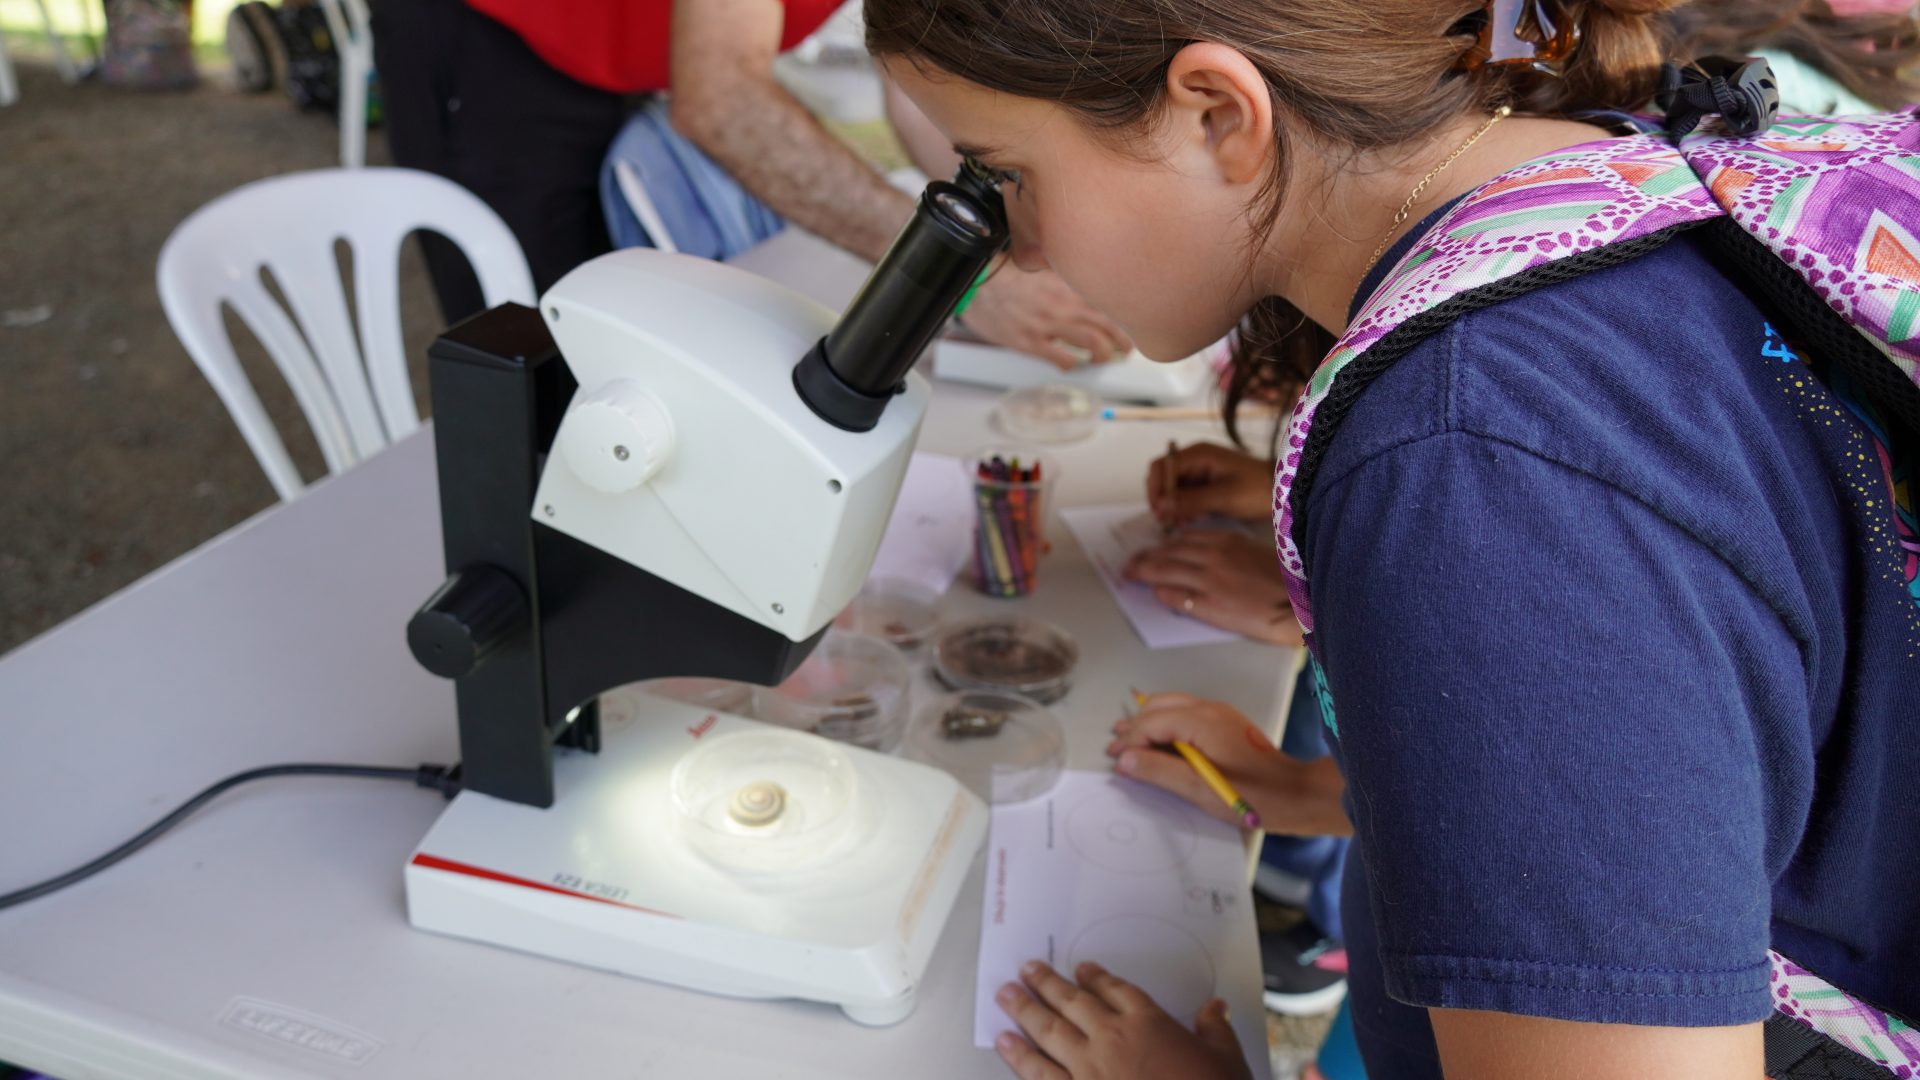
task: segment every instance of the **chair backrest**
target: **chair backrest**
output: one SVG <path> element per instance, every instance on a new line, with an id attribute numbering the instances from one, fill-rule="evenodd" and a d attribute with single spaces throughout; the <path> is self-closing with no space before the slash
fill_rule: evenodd
<path id="1" fill-rule="evenodd" d="M 413 169 L 324 169 L 275 177 L 242 186 L 196 211 L 176 228 L 161 251 L 157 276 L 161 302 L 174 331 L 222 400 L 282 499 L 295 498 L 304 485 L 235 355 L 223 322 L 222 307 L 231 308 L 273 358 L 306 416 L 330 472 L 346 468 L 420 426 L 409 380 L 399 315 L 398 266 L 402 242 L 415 230 L 437 231 L 462 248 L 473 266 L 488 304 L 537 301 L 522 249 L 501 219 L 477 197 L 451 181 Z M 349 309 L 335 246 L 343 240 L 352 251 L 353 307 Z M 269 272 L 287 305 L 277 303 L 262 279 Z"/>
<path id="2" fill-rule="evenodd" d="M 0 107 L 13 105 L 18 99 L 17 78 L 7 50 L 4 32 L 0 32 Z"/>
<path id="3" fill-rule="evenodd" d="M 74 85 L 80 81 L 81 73 L 65 46 L 64 40 L 56 29 L 45 0 L 37 0 L 44 29 L 53 52 L 57 70 L 65 84 Z M 0 106 L 8 106 L 16 103 L 19 97 L 17 75 L 7 49 L 5 35 L 0 32 Z M 86 3 L 80 5 L 88 32 L 91 32 L 91 18 Z"/>
<path id="4" fill-rule="evenodd" d="M 321 4 L 339 60 L 339 78 L 338 125 L 340 130 L 341 166 L 357 169 L 365 164 L 368 80 L 372 71 L 373 57 L 369 10 L 365 0 L 321 0 Z"/>

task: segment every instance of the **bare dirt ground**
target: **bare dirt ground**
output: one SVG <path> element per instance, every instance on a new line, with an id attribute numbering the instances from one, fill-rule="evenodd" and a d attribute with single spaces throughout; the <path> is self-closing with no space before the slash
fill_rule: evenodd
<path id="1" fill-rule="evenodd" d="M 0 110 L 0 652 L 16 646 L 275 502 L 273 492 L 223 407 L 174 336 L 159 306 L 154 276 L 159 250 L 172 229 L 194 209 L 241 184 L 274 174 L 337 165 L 337 130 L 328 116 L 299 113 L 281 96 L 242 97 L 215 76 L 190 94 L 136 94 L 87 83 L 65 87 L 49 68 L 18 57 L 21 102 Z M 320 456 L 282 379 L 243 329 L 234 338 L 256 387 L 308 479 L 323 473 Z M 410 354 L 418 365 L 438 320 L 422 267 L 410 250 L 402 269 L 402 308 Z M 387 160 L 378 131 L 368 139 L 371 164 Z"/>

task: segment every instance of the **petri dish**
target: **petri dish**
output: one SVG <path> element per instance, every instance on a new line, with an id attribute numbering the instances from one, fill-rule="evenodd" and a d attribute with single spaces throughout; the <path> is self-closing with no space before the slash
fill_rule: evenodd
<path id="1" fill-rule="evenodd" d="M 811 656 L 778 687 L 754 689 L 754 708 L 762 721 L 883 752 L 895 748 L 904 722 L 912 666 L 903 653 L 883 639 L 832 628 Z"/>
<path id="2" fill-rule="evenodd" d="M 861 591 L 834 622 L 836 628 L 885 640 L 909 656 L 917 655 L 930 639 L 938 623 L 937 606 L 940 596 L 937 592 L 910 579 L 891 577 L 878 577 L 868 581 Z"/>
<path id="3" fill-rule="evenodd" d="M 754 687 L 750 684 L 730 680 L 696 677 L 668 677 L 642 681 L 637 687 L 652 695 L 711 711 L 752 718 Z"/>
<path id="4" fill-rule="evenodd" d="M 1078 387 L 1061 384 L 1043 384 L 1016 389 L 1004 395 L 996 405 L 993 414 L 994 423 L 1005 434 L 1013 439 L 1043 443 L 1067 443 L 1085 439 L 1093 435 L 1099 423 L 1099 411 L 1093 395 Z"/>
<path id="5" fill-rule="evenodd" d="M 1056 625 L 1016 616 L 979 618 L 945 626 L 935 638 L 932 668 L 942 683 L 954 690 L 1000 690 L 1029 698 L 1044 705 L 1058 700 L 1068 692 L 1078 659 L 1078 647 L 1071 635 Z"/>
<path id="6" fill-rule="evenodd" d="M 1023 801 L 1051 791 L 1065 763 L 1064 731 L 1051 711 L 1029 699 L 1002 691 L 970 690 L 943 695 L 919 709 L 906 735 L 904 755 L 946 771 L 988 803 L 1007 803 Z"/>
<path id="7" fill-rule="evenodd" d="M 748 874 L 775 874 L 805 869 L 836 857 L 847 848 L 861 809 L 857 770 L 843 748 L 829 741 L 792 731 L 767 730 L 732 733 L 701 743 L 682 757 L 672 772 L 669 786 L 681 837 L 692 851 L 727 869 Z"/>

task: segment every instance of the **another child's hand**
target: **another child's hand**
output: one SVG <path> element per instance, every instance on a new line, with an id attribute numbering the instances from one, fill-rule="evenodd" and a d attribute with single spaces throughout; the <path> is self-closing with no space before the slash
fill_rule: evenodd
<path id="1" fill-rule="evenodd" d="M 1274 463 L 1221 445 L 1201 443 L 1178 449 L 1175 453 L 1160 457 L 1150 465 L 1146 483 L 1149 507 L 1157 519 L 1166 524 L 1181 524 L 1215 513 L 1243 521 L 1270 520 L 1274 490 Z"/>
<path id="2" fill-rule="evenodd" d="M 1037 959 L 1022 968 L 1021 984 L 1009 983 L 998 992 L 997 1001 L 1027 1036 L 1004 1033 L 995 1044 L 1000 1055 L 1022 1080 L 1157 1080 L 1174 1076 L 1186 1080 L 1239 1079 L 1250 1075 L 1222 1001 L 1212 1001 L 1199 1012 L 1192 1032 L 1152 1001 L 1143 991 L 1092 963 L 1080 964 L 1075 985 Z"/>
<path id="3" fill-rule="evenodd" d="M 1007 262 L 983 283 L 966 315 L 966 328 L 988 342 L 1034 355 L 1063 370 L 1073 370 L 1086 362 L 1100 364 L 1126 355 L 1134 346 L 1118 324 L 1096 311 L 1052 270 L 1025 271 Z M 1074 353 L 1075 348 L 1086 351 L 1087 361 Z"/>
<path id="4" fill-rule="evenodd" d="M 1352 829 L 1341 801 L 1345 783 L 1331 757 L 1304 762 L 1276 751 L 1270 740 L 1239 711 L 1226 704 L 1175 693 L 1149 695 L 1135 716 L 1117 722 L 1107 753 L 1116 759 L 1115 771 L 1175 793 L 1211 815 L 1239 826 L 1241 820 L 1170 745 L 1183 740 L 1204 754 L 1259 814 L 1264 831 L 1292 835 L 1347 835 Z"/>
<path id="5" fill-rule="evenodd" d="M 1295 616 L 1271 538 L 1254 538 L 1236 530 L 1199 529 L 1186 532 L 1134 556 L 1122 570 L 1123 577 L 1148 585 L 1160 602 L 1191 617 L 1251 639 L 1272 644 L 1297 646 L 1303 643 L 1303 629 Z"/>
<path id="6" fill-rule="evenodd" d="M 1114 725 L 1115 738 L 1107 749 L 1119 772 L 1170 791 L 1223 820 L 1239 824 L 1239 818 L 1170 745 L 1183 740 L 1203 753 L 1266 821 L 1273 799 L 1267 796 L 1285 759 L 1256 726 L 1231 705 L 1172 693 L 1147 696 L 1136 715 Z"/>

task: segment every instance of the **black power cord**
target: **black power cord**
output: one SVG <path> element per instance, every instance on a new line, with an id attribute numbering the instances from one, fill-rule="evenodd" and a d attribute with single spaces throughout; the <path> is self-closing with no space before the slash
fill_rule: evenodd
<path id="1" fill-rule="evenodd" d="M 64 874 L 0 896 L 0 910 L 42 897 L 83 880 L 113 865 L 139 850 L 203 806 L 228 790 L 249 781 L 291 775 L 311 775 L 412 781 L 417 786 L 438 791 L 450 800 L 460 789 L 459 766 L 423 764 L 415 768 L 399 768 L 330 764 L 284 764 L 253 769 L 234 774 L 210 786 L 137 835 L 105 854 Z"/>

